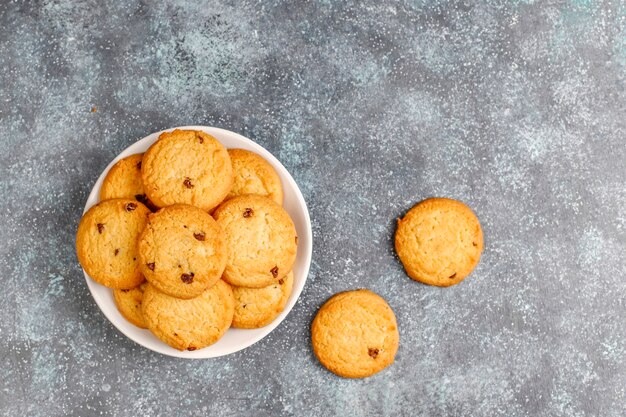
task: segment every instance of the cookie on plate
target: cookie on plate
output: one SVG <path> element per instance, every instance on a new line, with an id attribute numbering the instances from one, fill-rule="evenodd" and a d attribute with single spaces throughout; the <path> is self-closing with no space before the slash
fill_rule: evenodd
<path id="1" fill-rule="evenodd" d="M 113 290 L 115 304 L 122 315 L 125 318 L 131 323 L 141 328 L 148 328 L 143 318 L 142 309 L 143 292 L 148 284 L 144 282 L 140 286 L 130 289 L 118 290 L 120 289 Z"/>
<path id="2" fill-rule="evenodd" d="M 467 206 L 458 201 L 445 198 L 430 198 L 419 203 L 409 210 L 403 218 L 398 220 L 397 230 L 395 234 L 395 249 L 408 275 L 413 279 L 422 283 L 437 286 L 450 286 L 460 282 L 471 273 L 478 263 L 483 249 L 483 234 L 478 218 Z"/>
<path id="3" fill-rule="evenodd" d="M 138 239 L 148 221 L 149 209 L 141 203 L 131 199 L 109 199 L 101 202 L 91 207 L 84 215 L 79 224 L 76 240 L 77 257 L 81 265 L 89 276 L 99 283 L 108 287 L 116 289 L 128 289 L 136 287 L 144 281 L 139 264 L 139 256 L 137 250 Z"/>
<path id="4" fill-rule="evenodd" d="M 149 216 L 148 222 L 140 238 L 138 247 L 142 272 L 148 281 L 159 290 L 172 296 L 185 299 L 196 297 L 219 280 L 226 265 L 227 255 L 224 238 L 220 227 L 210 215 L 199 208 L 183 204 L 178 204 L 163 208 Z"/>
<path id="5" fill-rule="evenodd" d="M 361 378 L 373 375 L 393 363 L 399 344 L 399 335 L 395 315 L 385 300 L 371 291 L 362 289 L 339 293 L 330 298 L 320 309 L 313 321 L 311 329 L 313 350 L 322 365 L 339 376 L 350 378 Z"/>
<path id="6" fill-rule="evenodd" d="M 276 283 L 263 288 L 232 287 L 235 300 L 235 311 L 232 326 L 236 328 L 245 328 L 247 329 L 263 327 L 269 324 L 282 312 L 286 305 L 293 288 L 293 272 L 289 272 L 285 277 L 281 279 Z"/>
<path id="7" fill-rule="evenodd" d="M 133 198 L 149 207 L 151 204 L 149 203 L 145 193 L 141 176 L 142 159 L 143 153 L 131 155 L 118 161 L 109 171 L 103 181 L 100 192 L 100 200 L 105 200 L 115 198 Z"/>
<path id="8" fill-rule="evenodd" d="M 233 198 L 240 195 L 250 194 L 254 194 L 266 196 L 270 198 L 280 205 L 283 203 L 283 191 L 280 177 L 268 161 L 256 153 L 242 149 L 227 149 L 232 163 L 234 175 L 234 183 L 232 188 L 226 199 Z"/>
<path id="9" fill-rule="evenodd" d="M 160 340 L 173 347 L 180 350 L 196 350 L 213 344 L 221 338 L 230 326 L 233 318 L 234 310 L 234 300 L 231 287 L 220 279 L 216 284 L 201 293 L 198 297 L 186 300 L 172 297 L 159 291 L 149 283 L 144 292 L 142 307 L 143 316 L 148 327 Z"/>
<path id="10" fill-rule="evenodd" d="M 296 258 L 297 244 L 296 229 L 287 212 L 279 205 L 269 198 L 256 195 L 244 195 L 228 200 L 218 207 L 213 216 L 224 232 L 228 254 L 228 259 L 224 273 L 223 279 L 235 286 L 254 288 L 262 288 L 277 282 L 291 270 Z"/>
<path id="11" fill-rule="evenodd" d="M 219 141 L 210 135 L 201 131 L 185 130 L 176 130 L 162 133 L 159 138 L 145 153 L 142 162 L 142 177 L 145 191 L 149 199 L 158 207 L 163 207 L 179 203 L 194 205 L 208 212 L 222 202 L 231 190 L 233 183 L 233 173 L 231 161 L 227 151 Z"/>

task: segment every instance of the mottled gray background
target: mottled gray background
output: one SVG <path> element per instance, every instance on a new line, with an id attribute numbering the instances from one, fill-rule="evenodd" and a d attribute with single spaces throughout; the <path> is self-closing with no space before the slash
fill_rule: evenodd
<path id="1" fill-rule="evenodd" d="M 109 8 L 99 0 L 1 2 L 0 6 L 0 306 L 0 415 L 230 415 L 457 416 L 622 416 L 626 414 L 626 208 L 626 5 L 622 2 L 500 1 L 328 2 L 251 2 L 133 1 Z M 186 124 L 213 125 L 240 132 L 272 151 L 292 173 L 308 201 L 314 232 L 313 268 L 298 304 L 276 331 L 255 346 L 226 358 L 189 362 L 162 356 L 127 341 L 100 313 L 89 293 L 74 253 L 74 235 L 86 197 L 100 172 L 123 148 L 153 131 Z M 395 218 L 428 195 L 462 199 L 476 211 L 484 227 L 486 248 L 476 272 L 456 288 L 439 289 L 410 281 L 391 250 Z M 367 286 L 386 298 L 398 316 L 401 342 L 395 365 L 365 381 L 339 379 L 317 364 L 310 347 L 309 324 L 320 304 L 336 291 Z"/>

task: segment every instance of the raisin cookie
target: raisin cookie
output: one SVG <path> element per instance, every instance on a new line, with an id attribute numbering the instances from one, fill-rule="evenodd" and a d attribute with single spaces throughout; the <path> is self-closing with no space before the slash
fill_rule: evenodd
<path id="1" fill-rule="evenodd" d="M 385 300 L 371 291 L 364 289 L 344 292 L 334 295 L 321 307 L 313 321 L 311 329 L 313 350 L 322 365 L 337 375 L 349 378 L 361 378 L 373 375 L 393 363 L 399 344 L 399 335 L 395 315 Z"/>
<path id="2" fill-rule="evenodd" d="M 194 205 L 206 211 L 213 209 L 227 196 L 233 186 L 233 174 L 232 165 L 228 153 L 222 144 L 210 135 L 200 131 L 183 130 L 162 133 L 159 138 L 144 154 L 142 165 L 142 177 L 145 191 L 149 199 L 158 207 L 163 207 L 179 203 Z"/>
<path id="3" fill-rule="evenodd" d="M 233 318 L 234 310 L 234 300 L 231 287 L 220 279 L 216 284 L 203 292 L 196 298 L 186 300 L 172 297 L 159 291 L 150 284 L 145 289 L 143 299 L 142 310 L 145 321 L 150 331 L 161 340 L 174 348 L 181 350 L 196 350 L 213 344 L 221 338 L 230 326 Z"/>
<path id="4" fill-rule="evenodd" d="M 138 248 L 142 273 L 151 284 L 161 291 L 172 296 L 185 299 L 196 297 L 218 281 L 224 270 L 227 258 L 224 238 L 220 227 L 208 213 L 194 206 L 179 204 L 163 208 L 149 216 L 147 224 L 139 240 Z"/>
<path id="5" fill-rule="evenodd" d="M 235 286 L 254 288 L 262 288 L 277 282 L 291 270 L 296 258 L 297 240 L 295 227 L 287 212 L 279 205 L 269 198 L 256 195 L 243 195 L 229 200 L 220 205 L 213 215 L 224 232 L 228 254 L 228 259 L 224 273 L 223 279 Z"/>
<path id="6" fill-rule="evenodd" d="M 114 289 L 129 289 L 137 286 L 144 281 L 139 264 L 139 256 L 137 250 L 137 244 L 139 237 L 147 223 L 150 210 L 142 203 L 129 199 L 111 199 L 100 202 L 89 209 L 82 218 L 79 224 L 76 240 L 76 247 L 78 260 L 88 275 L 101 284 Z"/>
<path id="7" fill-rule="evenodd" d="M 142 301 L 145 288 L 148 284 L 144 282 L 139 286 L 132 289 L 117 290 L 113 290 L 115 304 L 123 317 L 131 323 L 141 328 L 147 328 L 142 313 Z"/>
<path id="8" fill-rule="evenodd" d="M 255 288 L 233 287 L 233 292 L 235 300 L 235 311 L 232 326 L 236 328 L 245 328 L 247 329 L 263 327 L 270 323 L 282 312 L 286 305 L 293 288 L 293 272 L 290 272 L 276 283 L 263 288 Z"/>
<path id="9" fill-rule="evenodd" d="M 234 175 L 234 183 L 232 188 L 226 199 L 229 199 L 240 195 L 251 194 L 263 195 L 269 197 L 277 203 L 282 205 L 283 201 L 283 191 L 281 181 L 279 176 L 269 162 L 256 153 L 242 149 L 229 149 L 228 153 L 231 159 Z"/>
<path id="10" fill-rule="evenodd" d="M 413 279 L 422 283 L 437 286 L 450 286 L 460 282 L 471 273 L 478 263 L 483 249 L 483 234 L 478 218 L 467 206 L 458 201 L 445 198 L 430 198 L 419 203 L 409 210 L 403 218 L 398 220 L 397 230 L 395 234 L 395 249 L 408 275 Z"/>
<path id="11" fill-rule="evenodd" d="M 143 154 L 134 154 L 118 161 L 109 171 L 103 181 L 100 192 L 100 200 L 105 200 L 113 198 L 133 198 L 145 204 L 149 207 L 151 205 L 148 201 L 144 189 L 141 174 L 142 160 Z"/>

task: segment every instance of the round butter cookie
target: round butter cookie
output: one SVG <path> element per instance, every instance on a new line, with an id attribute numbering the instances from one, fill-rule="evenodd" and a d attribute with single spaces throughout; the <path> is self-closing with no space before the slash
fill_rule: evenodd
<path id="1" fill-rule="evenodd" d="M 149 216 L 147 224 L 140 238 L 138 247 L 142 272 L 148 281 L 159 290 L 172 296 L 185 299 L 196 297 L 219 280 L 226 265 L 226 248 L 221 228 L 209 214 L 197 207 L 181 204 L 163 208 Z"/>
<path id="2" fill-rule="evenodd" d="M 234 183 L 232 188 L 226 199 L 233 198 L 240 195 L 251 194 L 255 194 L 265 196 L 270 198 L 280 205 L 283 203 L 283 191 L 281 181 L 279 176 L 269 162 L 256 153 L 242 149 L 227 149 L 232 163 L 234 175 Z"/>
<path id="3" fill-rule="evenodd" d="M 231 190 L 233 183 L 233 174 L 232 165 L 228 153 L 222 144 L 209 134 L 199 131 L 183 130 L 162 133 L 159 138 L 145 153 L 142 162 L 142 177 L 145 191 L 149 199 L 158 207 L 163 207 L 179 203 L 189 204 L 200 208 L 208 212 L 222 202 Z"/>
<path id="4" fill-rule="evenodd" d="M 232 287 L 235 300 L 235 311 L 232 326 L 236 328 L 245 328 L 247 329 L 263 327 L 269 324 L 282 312 L 286 305 L 293 288 L 293 272 L 289 272 L 284 278 L 282 278 L 276 283 L 263 288 Z"/>
<path id="5" fill-rule="evenodd" d="M 262 288 L 277 282 L 291 270 L 295 261 L 297 248 L 295 227 L 287 212 L 279 205 L 269 198 L 255 195 L 242 195 L 229 200 L 220 205 L 212 215 L 223 230 L 228 254 L 228 258 L 223 278 L 232 285 L 251 288 Z"/>
<path id="6" fill-rule="evenodd" d="M 319 310 L 311 326 L 312 344 L 315 355 L 326 368 L 337 375 L 349 378 L 362 378 L 370 376 L 382 370 L 393 363 L 399 344 L 399 335 L 395 315 L 385 300 L 371 291 L 364 289 L 339 293 L 330 298 Z"/>
<path id="7" fill-rule="evenodd" d="M 142 160 L 143 154 L 134 154 L 118 161 L 109 171 L 103 181 L 100 192 L 100 200 L 105 200 L 115 198 L 133 198 L 149 207 L 151 205 L 146 196 L 141 175 Z"/>
<path id="8" fill-rule="evenodd" d="M 142 309 L 143 292 L 148 284 L 144 282 L 140 286 L 130 289 L 118 290 L 120 289 L 113 290 L 114 295 L 114 299 L 116 306 L 124 318 L 131 323 L 141 328 L 148 328 L 143 318 Z"/>
<path id="9" fill-rule="evenodd" d="M 150 284 L 145 289 L 143 299 L 142 310 L 145 321 L 150 331 L 161 340 L 167 344 L 179 350 L 196 350 L 213 344 L 221 338 L 230 326 L 233 318 L 234 310 L 234 300 L 231 287 L 223 281 L 219 280 L 216 284 L 201 293 L 198 297 L 186 300 L 172 297 L 159 291 Z"/>
<path id="10" fill-rule="evenodd" d="M 439 286 L 450 286 L 460 282 L 471 273 L 478 263 L 483 249 L 483 234 L 478 218 L 467 206 L 458 201 L 445 198 L 430 198 L 419 203 L 409 210 L 403 218 L 399 219 L 395 237 L 395 249 L 409 277 L 424 284 Z"/>
<path id="11" fill-rule="evenodd" d="M 76 240 L 77 257 L 81 265 L 89 276 L 102 285 L 116 289 L 128 289 L 136 287 L 144 281 L 139 264 L 139 256 L 137 250 L 138 239 L 147 223 L 150 210 L 142 203 L 129 199 L 109 199 L 101 202 L 91 207 L 84 215 L 79 223 Z"/>

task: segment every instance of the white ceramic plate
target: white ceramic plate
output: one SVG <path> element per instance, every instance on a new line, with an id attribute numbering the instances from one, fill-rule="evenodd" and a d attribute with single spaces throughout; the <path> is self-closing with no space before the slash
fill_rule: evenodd
<path id="1" fill-rule="evenodd" d="M 229 329 L 221 340 L 208 347 L 194 351 L 179 351 L 163 343 L 147 330 L 141 329 L 128 322 L 119 312 L 114 303 L 112 290 L 97 283 L 84 273 L 88 286 L 97 305 L 112 324 L 133 341 L 149 349 L 166 355 L 184 358 L 212 358 L 230 354 L 246 348 L 265 337 L 281 323 L 294 306 L 303 289 L 310 267 L 312 252 L 312 236 L 310 219 L 307 207 L 301 192 L 291 175 L 285 168 L 271 153 L 251 140 L 231 131 L 212 127 L 198 126 L 185 126 L 166 130 L 182 129 L 201 130 L 215 137 L 227 148 L 241 148 L 255 152 L 265 158 L 275 168 L 281 179 L 284 191 L 284 207 L 294 221 L 298 237 L 298 249 L 296 262 L 293 268 L 294 276 L 293 291 L 283 312 L 271 324 L 259 329 Z M 111 162 L 100 176 L 92 189 L 85 206 L 84 212 L 98 202 L 101 185 L 110 168 L 120 159 L 132 154 L 145 152 L 157 139 L 161 132 L 156 132 L 138 141 L 124 150 Z"/>

